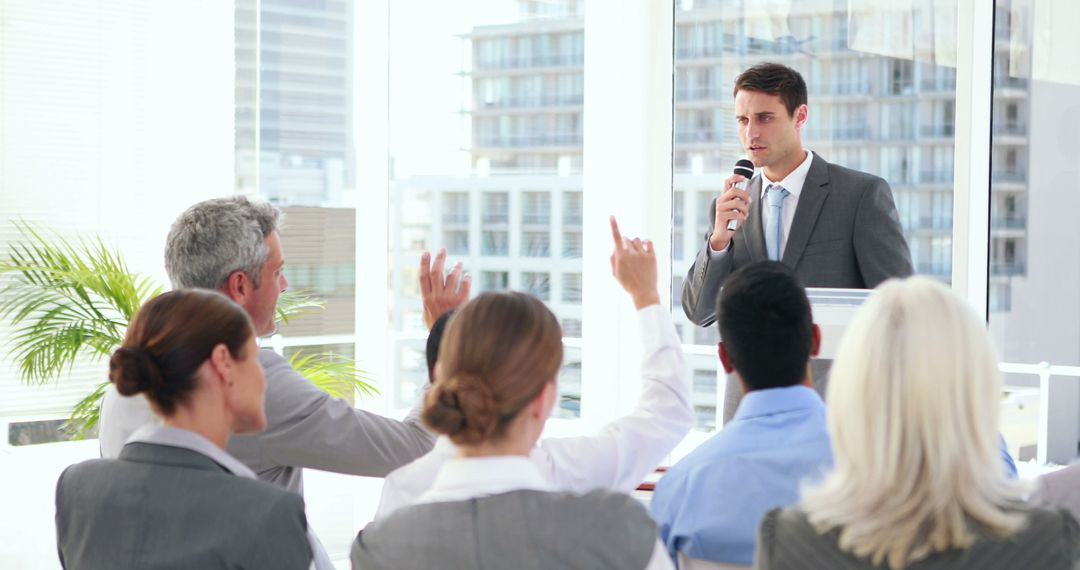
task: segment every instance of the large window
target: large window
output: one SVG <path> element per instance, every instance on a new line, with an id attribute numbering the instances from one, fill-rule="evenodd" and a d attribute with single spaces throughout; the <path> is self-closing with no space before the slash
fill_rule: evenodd
<path id="1" fill-rule="evenodd" d="M 1080 176 L 1075 159 L 1080 152 L 1080 116 L 1075 102 L 1080 98 L 1080 74 L 1074 58 L 1080 45 L 1070 23 L 1080 20 L 1080 7 L 1066 0 L 1039 1 L 998 0 L 995 9 L 994 43 L 990 218 L 989 323 L 1001 356 L 1009 365 L 1007 380 L 1017 408 L 1005 428 L 1021 435 L 1014 442 L 1022 459 L 1033 458 L 1038 450 L 1046 453 L 1040 458 L 1065 463 L 1074 459 L 1080 437 L 1077 419 L 1080 401 L 1076 375 L 1080 375 L 1080 256 L 1080 231 L 1072 216 L 1080 210 Z M 1041 376 L 1046 409 L 1040 410 L 1050 421 L 1042 442 L 1032 427 L 1032 413 L 1022 413 L 1024 396 L 1040 385 Z"/>
<path id="2" fill-rule="evenodd" d="M 803 132 L 803 146 L 833 163 L 875 174 L 890 182 L 916 270 L 947 282 L 951 280 L 952 194 L 956 50 L 921 28 L 933 22 L 955 22 L 956 2 L 934 2 L 932 8 L 921 5 L 889 8 L 880 2 L 808 3 L 781 2 L 768 5 L 738 0 L 678 2 L 675 17 L 675 94 L 672 280 L 674 289 L 705 243 L 710 203 L 719 194 L 737 159 L 744 153 L 737 134 L 732 90 L 738 73 L 760 61 L 780 62 L 801 72 L 809 87 L 809 118 Z M 690 324 L 673 298 L 673 312 L 683 331 L 683 341 L 690 344 L 715 344 L 718 335 Z M 704 394 L 718 385 L 695 381 L 695 400 L 701 428 L 712 427 Z M 700 355 L 689 355 L 696 379 L 715 372 L 718 361 L 713 351 Z M 890 34 L 896 28 L 916 31 L 906 37 Z"/>
<path id="3" fill-rule="evenodd" d="M 509 289 L 528 291 L 548 303 L 563 322 L 578 324 L 565 331 L 569 337 L 580 336 L 581 183 L 583 163 L 584 35 L 583 3 L 574 1 L 546 2 L 503 0 L 481 3 L 445 3 L 411 0 L 391 3 L 389 101 L 390 162 L 390 234 L 393 245 L 389 263 L 394 283 L 415 281 L 415 267 L 421 251 L 447 247 L 451 263 L 461 262 L 474 276 L 474 291 Z M 401 287 L 391 291 L 392 320 L 399 345 L 419 346 L 423 333 L 418 315 L 420 300 Z M 388 371 L 403 398 L 393 405 L 408 406 L 422 385 L 412 383 L 416 359 L 401 360 Z M 580 377 L 561 380 L 561 415 L 576 416 L 580 407 Z M 416 207 L 420 194 L 437 208 Z M 407 242 L 404 233 L 419 231 L 420 240 Z M 568 361 L 569 370 L 580 369 L 580 356 Z M 565 279 L 569 271 L 579 275 L 576 287 Z"/>

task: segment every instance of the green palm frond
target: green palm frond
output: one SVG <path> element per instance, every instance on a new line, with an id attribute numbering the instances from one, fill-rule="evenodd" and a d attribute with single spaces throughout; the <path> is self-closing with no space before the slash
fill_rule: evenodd
<path id="1" fill-rule="evenodd" d="M 109 382 L 102 382 L 91 393 L 78 402 L 72 410 L 71 415 L 61 429 L 68 433 L 74 439 L 79 440 L 84 439 L 100 421 L 101 403 Z"/>
<path id="2" fill-rule="evenodd" d="M 15 329 L 7 346 L 23 381 L 32 384 L 43 384 L 70 370 L 78 357 L 85 356 L 95 359 L 107 357 L 120 342 L 131 318 L 144 301 L 160 293 L 162 288 L 149 278 L 130 271 L 118 251 L 109 249 L 101 238 L 82 238 L 73 241 L 24 221 L 15 221 L 21 239 L 12 244 L 6 257 L 0 260 L 0 273 L 7 277 L 5 285 L 0 289 L 0 317 L 9 321 Z"/>
<path id="3" fill-rule="evenodd" d="M 290 319 L 299 317 L 317 312 L 325 309 L 325 301 L 319 298 L 313 296 L 306 290 L 288 290 L 281 293 L 278 299 L 276 309 L 278 320 L 284 323 L 288 323 Z"/>
<path id="4" fill-rule="evenodd" d="M 358 368 L 356 361 L 329 352 L 306 354 L 302 351 L 298 351 L 289 357 L 289 362 L 294 368 L 318 387 L 333 396 L 347 398 L 358 392 L 365 396 L 373 396 L 378 394 L 378 390 L 369 383 L 371 379 L 368 373 Z"/>

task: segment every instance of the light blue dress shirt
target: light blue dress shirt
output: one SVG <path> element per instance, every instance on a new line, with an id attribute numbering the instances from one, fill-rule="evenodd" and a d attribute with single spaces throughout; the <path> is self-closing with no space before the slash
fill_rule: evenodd
<path id="1" fill-rule="evenodd" d="M 832 452 L 826 424 L 826 408 L 819 395 L 805 385 L 752 391 L 744 395 L 732 421 L 718 433 L 673 467 L 660 479 L 651 502 L 651 511 L 657 523 L 661 540 L 674 559 L 680 550 L 689 557 L 729 563 L 748 564 L 752 562 L 758 526 L 765 513 L 773 507 L 794 505 L 799 499 L 800 483 L 808 479 L 817 480 L 832 466 Z"/>

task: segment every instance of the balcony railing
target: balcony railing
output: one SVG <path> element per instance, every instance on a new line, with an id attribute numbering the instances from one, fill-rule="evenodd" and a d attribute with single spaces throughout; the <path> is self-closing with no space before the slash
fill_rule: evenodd
<path id="1" fill-rule="evenodd" d="M 557 54 L 555 55 L 538 55 L 518 57 L 508 57 L 491 60 L 477 59 L 476 70 L 492 70 L 546 67 L 583 66 L 583 54 Z"/>
<path id="2" fill-rule="evenodd" d="M 674 142 L 681 143 L 715 142 L 717 134 L 716 130 L 708 129 L 679 130 L 677 127 L 674 136 Z"/>
<path id="3" fill-rule="evenodd" d="M 909 222 L 909 229 L 914 230 L 928 230 L 951 231 L 952 227 L 952 218 L 946 218 L 936 217 L 930 216 L 919 217 Z"/>
<path id="4" fill-rule="evenodd" d="M 865 125 L 852 125 L 854 126 L 838 127 L 832 129 L 831 133 L 833 139 L 842 140 L 850 140 L 869 139 L 871 135 L 869 126 Z"/>
<path id="5" fill-rule="evenodd" d="M 1026 126 L 1018 123 L 995 123 L 993 129 L 993 134 L 997 135 L 1020 136 L 1025 136 L 1029 133 Z"/>
<path id="6" fill-rule="evenodd" d="M 583 104 L 583 94 L 578 93 L 567 95 L 526 96 L 504 97 L 487 101 L 478 99 L 475 104 L 477 109 L 533 108 L 540 107 L 579 106 Z"/>
<path id="7" fill-rule="evenodd" d="M 1026 171 L 996 171 L 992 173 L 991 182 L 1014 182 L 1023 183 L 1027 182 L 1028 176 Z"/>
<path id="8" fill-rule="evenodd" d="M 955 136 L 955 126 L 951 124 L 938 124 L 936 125 L 924 125 L 920 127 L 920 135 L 925 138 L 951 138 Z"/>
<path id="9" fill-rule="evenodd" d="M 721 97 L 719 90 L 711 87 L 698 87 L 694 88 L 677 88 L 675 91 L 675 99 L 678 101 L 693 101 L 716 100 Z"/>
<path id="10" fill-rule="evenodd" d="M 926 275 L 943 278 L 951 276 L 951 264 L 930 262 L 918 262 L 916 265 L 916 272 L 922 275 Z"/>
<path id="11" fill-rule="evenodd" d="M 1021 216 L 1017 216 L 996 216 L 991 218 L 991 227 L 994 229 L 999 229 L 1022 230 L 1026 229 L 1026 218 Z"/>
<path id="12" fill-rule="evenodd" d="M 445 225 L 467 225 L 469 221 L 469 216 L 467 212 L 448 212 L 444 211 L 442 215 L 442 223 Z"/>
<path id="13" fill-rule="evenodd" d="M 920 171 L 919 180 L 920 183 L 929 184 L 951 184 L 954 180 L 954 173 L 952 170 L 938 169 L 930 170 Z"/>
<path id="14" fill-rule="evenodd" d="M 478 145 L 482 147 L 518 147 L 541 146 L 577 146 L 582 144 L 583 136 L 579 133 L 543 133 L 543 134 L 511 136 L 507 137 L 484 135 L 478 137 Z"/>
<path id="15" fill-rule="evenodd" d="M 991 263 L 991 275 L 996 276 L 1010 276 L 1023 275 L 1026 271 L 1026 264 L 1022 261 L 1015 260 L 1011 261 L 999 261 Z"/>

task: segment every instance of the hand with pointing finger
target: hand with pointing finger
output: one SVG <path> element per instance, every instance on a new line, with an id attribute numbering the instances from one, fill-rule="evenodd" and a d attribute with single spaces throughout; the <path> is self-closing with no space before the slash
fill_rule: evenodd
<path id="1" fill-rule="evenodd" d="M 614 250 L 610 258 L 613 274 L 622 287 L 630 294 L 637 310 L 660 302 L 657 280 L 658 273 L 655 250 L 651 241 L 637 238 L 629 239 L 621 235 L 616 219 L 612 215 L 610 222 L 614 244 Z"/>
<path id="2" fill-rule="evenodd" d="M 423 306 L 423 317 L 426 328 L 430 329 L 438 318 L 444 313 L 459 306 L 468 300 L 471 284 L 471 275 L 463 272 L 463 265 L 459 261 L 448 275 L 443 272 L 447 253 L 443 247 L 437 254 L 433 263 L 429 252 L 423 252 L 420 262 L 419 280 Z"/>

